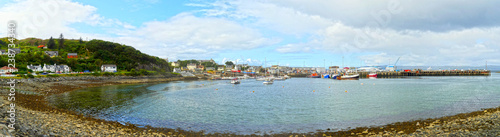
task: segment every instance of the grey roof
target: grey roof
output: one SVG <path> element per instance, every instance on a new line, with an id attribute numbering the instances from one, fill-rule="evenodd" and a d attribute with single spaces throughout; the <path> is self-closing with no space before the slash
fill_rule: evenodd
<path id="1" fill-rule="evenodd" d="M 70 56 L 71 55 L 76 56 L 78 54 L 76 53 L 69 53 L 66 55 Z"/>
<path id="2" fill-rule="evenodd" d="M 45 51 L 46 54 L 50 56 L 57 56 L 58 55 L 58 51 Z"/>
<path id="3" fill-rule="evenodd" d="M 9 50 L 13 50 L 15 53 L 16 54 L 20 53 L 21 52 L 20 48 L 9 48 Z M 7 50 L 7 52 L 8 52 L 8 51 Z"/>

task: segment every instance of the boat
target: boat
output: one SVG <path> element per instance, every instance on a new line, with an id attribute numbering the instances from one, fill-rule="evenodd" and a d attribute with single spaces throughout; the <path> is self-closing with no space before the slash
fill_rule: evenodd
<path id="1" fill-rule="evenodd" d="M 347 75 L 341 76 L 338 78 L 336 79 L 345 80 L 359 80 L 359 74 L 356 74 L 352 75 Z"/>
<path id="2" fill-rule="evenodd" d="M 274 78 L 270 77 L 267 77 L 263 83 L 264 84 L 273 84 Z M 267 62 L 265 58 L 265 65 L 267 66 Z M 265 76 L 266 78 L 267 72 L 267 67 L 266 70 Z"/>
<path id="3" fill-rule="evenodd" d="M 266 79 L 266 77 L 257 77 L 256 80 L 259 81 L 265 81 Z"/>
<path id="4" fill-rule="evenodd" d="M 377 77 L 377 73 L 371 73 L 367 75 L 369 76 L 367 77 L 372 78 L 376 78 Z"/>
<path id="5" fill-rule="evenodd" d="M 239 82 L 238 78 L 233 79 L 231 80 L 231 84 L 240 84 L 240 80 Z"/>
<path id="6" fill-rule="evenodd" d="M 276 80 L 285 80 L 285 78 L 283 77 L 276 77 L 272 79 Z"/>
<path id="7" fill-rule="evenodd" d="M 330 77 L 333 79 L 337 79 L 338 75 L 336 74 L 334 74 Z"/>
<path id="8" fill-rule="evenodd" d="M 262 83 L 265 84 L 273 84 L 274 79 L 272 78 L 268 78 Z"/>
<path id="9" fill-rule="evenodd" d="M 330 78 L 330 76 L 331 75 L 327 74 L 322 75 L 325 77 L 323 78 Z"/>
<path id="10" fill-rule="evenodd" d="M 308 76 L 310 78 L 321 78 L 321 76 L 316 73 L 314 73 Z"/>
<path id="11" fill-rule="evenodd" d="M 284 75 L 285 80 L 286 79 L 290 79 L 291 77 L 287 75 Z"/>

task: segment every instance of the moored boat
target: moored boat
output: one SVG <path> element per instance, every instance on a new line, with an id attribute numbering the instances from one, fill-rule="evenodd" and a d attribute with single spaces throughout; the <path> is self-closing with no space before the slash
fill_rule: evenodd
<path id="1" fill-rule="evenodd" d="M 238 78 L 233 79 L 231 80 L 231 84 L 240 84 L 240 80 L 239 82 Z"/>
<path id="2" fill-rule="evenodd" d="M 359 80 L 359 74 L 356 74 L 352 75 L 348 75 L 340 76 L 340 80 Z"/>
<path id="3" fill-rule="evenodd" d="M 367 77 L 372 78 L 376 78 L 377 77 L 377 73 L 371 73 L 367 75 L 369 76 Z"/>
<path id="4" fill-rule="evenodd" d="M 270 78 L 268 78 L 262 83 L 265 84 L 273 84 L 274 79 Z"/>
<path id="5" fill-rule="evenodd" d="M 321 76 L 316 73 L 314 73 L 308 76 L 310 78 L 321 78 Z"/>

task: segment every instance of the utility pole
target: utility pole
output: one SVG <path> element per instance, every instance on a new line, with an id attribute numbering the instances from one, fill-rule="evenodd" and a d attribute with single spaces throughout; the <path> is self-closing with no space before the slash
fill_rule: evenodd
<path id="1" fill-rule="evenodd" d="M 487 68 L 487 62 L 486 60 L 486 64 L 485 68 L 486 66 L 485 70 L 489 70 Z"/>

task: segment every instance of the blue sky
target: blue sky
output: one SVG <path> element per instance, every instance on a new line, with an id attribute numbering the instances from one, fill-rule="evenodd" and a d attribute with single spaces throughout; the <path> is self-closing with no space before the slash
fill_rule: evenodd
<path id="1" fill-rule="evenodd" d="M 491 64 L 500 65 L 499 43 L 500 27 L 500 2 L 483 0 L 471 2 L 463 1 L 444 0 L 437 2 L 428 0 L 420 1 L 408 1 L 392 0 L 370 1 L 352 0 L 348 1 L 338 0 L 327 1 L 321 0 L 296 1 L 276 0 L 213 0 L 209 1 L 195 0 L 178 1 L 174 0 L 112 0 L 108 1 L 90 0 L 48 0 L 42 3 L 36 0 L 0 0 L 0 17 L 18 21 L 20 25 L 20 38 L 32 37 L 47 38 L 63 33 L 66 38 L 101 39 L 129 45 L 148 54 L 172 60 L 199 59 L 213 59 L 220 63 L 227 61 L 236 61 L 253 65 L 263 65 L 265 58 L 269 64 L 317 67 L 333 65 L 342 65 L 342 56 L 345 66 L 374 65 L 393 64 L 397 58 L 402 57 L 398 64 L 407 66 L 466 65 L 478 66 L 487 61 Z M 0 34 L 5 35 L 5 28 L 0 28 Z M 5 26 L 5 21 L 0 24 Z"/>

